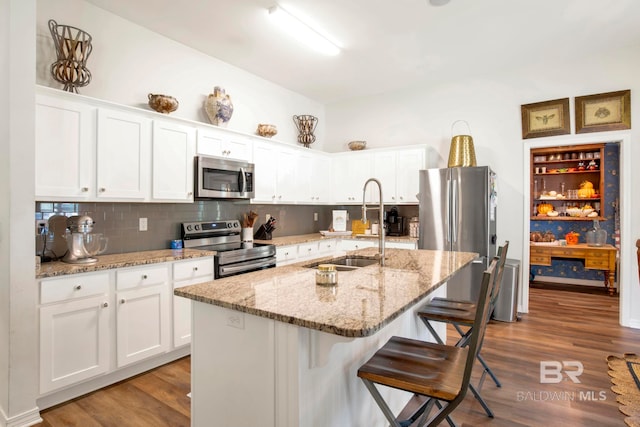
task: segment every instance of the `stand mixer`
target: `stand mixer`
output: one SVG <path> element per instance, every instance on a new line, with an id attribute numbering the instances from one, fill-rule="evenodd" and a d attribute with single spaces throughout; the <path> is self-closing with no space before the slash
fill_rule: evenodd
<path id="1" fill-rule="evenodd" d="M 92 218 L 83 214 L 82 216 L 72 216 L 67 219 L 67 232 L 65 236 L 67 242 L 68 250 L 62 260 L 64 262 L 74 264 L 91 264 L 97 262 L 96 255 L 102 253 L 106 250 L 108 239 L 99 233 L 92 233 L 94 222 Z"/>

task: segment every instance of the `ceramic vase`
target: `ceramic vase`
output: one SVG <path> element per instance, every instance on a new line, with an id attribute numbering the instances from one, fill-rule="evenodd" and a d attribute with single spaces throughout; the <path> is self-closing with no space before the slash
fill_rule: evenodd
<path id="1" fill-rule="evenodd" d="M 216 86 L 212 94 L 209 94 L 203 105 L 211 123 L 217 126 L 226 127 L 233 114 L 233 104 L 230 97 L 223 88 Z"/>

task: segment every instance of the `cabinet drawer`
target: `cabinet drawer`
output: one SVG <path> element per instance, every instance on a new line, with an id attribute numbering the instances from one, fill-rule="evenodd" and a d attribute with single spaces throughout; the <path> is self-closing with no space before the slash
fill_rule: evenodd
<path id="1" fill-rule="evenodd" d="M 531 252 L 530 259 L 530 263 L 536 265 L 541 265 L 550 266 L 551 264 L 551 258 L 550 256 L 540 255 L 536 255 L 532 253 Z"/>
<path id="2" fill-rule="evenodd" d="M 298 257 L 301 258 L 309 258 L 316 255 L 318 252 L 319 246 L 318 242 L 314 242 L 310 243 L 306 243 L 298 245 Z"/>
<path id="3" fill-rule="evenodd" d="M 133 288 L 140 286 L 149 286 L 163 283 L 168 281 L 169 276 L 168 265 L 166 264 L 162 264 L 157 266 L 149 267 L 120 270 L 116 271 L 116 282 L 117 290 L 121 290 Z"/>
<path id="4" fill-rule="evenodd" d="M 586 251 L 581 249 L 571 249 L 553 248 L 549 250 L 550 256 L 564 257 L 577 258 L 581 258 L 585 256 Z"/>
<path id="5" fill-rule="evenodd" d="M 297 252 L 298 248 L 295 244 L 290 246 L 282 246 L 276 248 L 276 262 L 278 263 L 289 262 L 297 258 Z"/>
<path id="6" fill-rule="evenodd" d="M 322 254 L 335 252 L 337 249 L 337 240 L 335 239 L 332 239 L 328 240 L 321 240 L 319 243 L 319 253 L 323 253 Z"/>
<path id="7" fill-rule="evenodd" d="M 41 288 L 40 303 L 43 304 L 68 300 L 103 294 L 107 294 L 109 290 L 109 272 L 83 275 L 82 274 L 53 279 L 46 279 L 41 281 Z"/>
<path id="8" fill-rule="evenodd" d="M 212 276 L 214 273 L 214 262 L 211 256 L 195 260 L 183 261 L 174 263 L 173 268 L 173 281 L 180 281 L 196 279 L 205 276 Z"/>
<path id="9" fill-rule="evenodd" d="M 609 264 L 608 259 L 604 258 L 605 259 L 595 258 L 587 258 L 585 261 L 585 268 L 590 269 L 597 269 L 606 270 L 609 268 Z"/>

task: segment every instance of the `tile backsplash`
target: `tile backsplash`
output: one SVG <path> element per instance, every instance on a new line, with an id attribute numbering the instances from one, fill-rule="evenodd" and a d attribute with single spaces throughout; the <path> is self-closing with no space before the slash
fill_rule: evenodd
<path id="1" fill-rule="evenodd" d="M 277 227 L 272 236 L 277 237 L 313 233 L 327 229 L 332 222 L 332 209 L 347 209 L 352 219 L 361 217 L 361 210 L 359 206 L 258 205 L 244 202 L 216 201 L 198 201 L 189 204 L 175 203 L 99 203 L 89 202 L 85 203 L 35 202 L 35 225 L 34 229 L 37 233 L 39 221 L 45 221 L 53 215 L 90 215 L 95 222 L 94 233 L 103 233 L 109 240 L 107 254 L 122 253 L 169 248 L 171 240 L 181 238 L 180 224 L 184 222 L 226 219 L 242 219 L 243 215 L 253 209 L 258 214 L 255 230 L 264 222 L 267 213 L 278 220 Z M 417 216 L 418 206 L 399 206 L 399 214 L 406 216 Z M 139 231 L 139 218 L 147 218 L 147 231 Z M 36 244 L 36 251 L 41 251 L 41 245 Z M 314 222 L 314 216 L 317 212 L 318 220 Z M 370 215 L 378 215 L 374 211 Z"/>

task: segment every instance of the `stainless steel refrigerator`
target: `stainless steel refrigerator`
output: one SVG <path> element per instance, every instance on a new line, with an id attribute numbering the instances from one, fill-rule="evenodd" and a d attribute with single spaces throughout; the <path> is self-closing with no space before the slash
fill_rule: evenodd
<path id="1" fill-rule="evenodd" d="M 480 255 L 476 260 L 448 281 L 447 297 L 469 300 L 477 299 L 483 271 L 487 268 L 492 258 L 496 253 L 496 217 L 497 203 L 496 176 L 489 167 L 463 167 L 420 170 L 419 175 L 419 219 L 420 223 L 419 248 L 424 249 L 476 252 Z"/>

